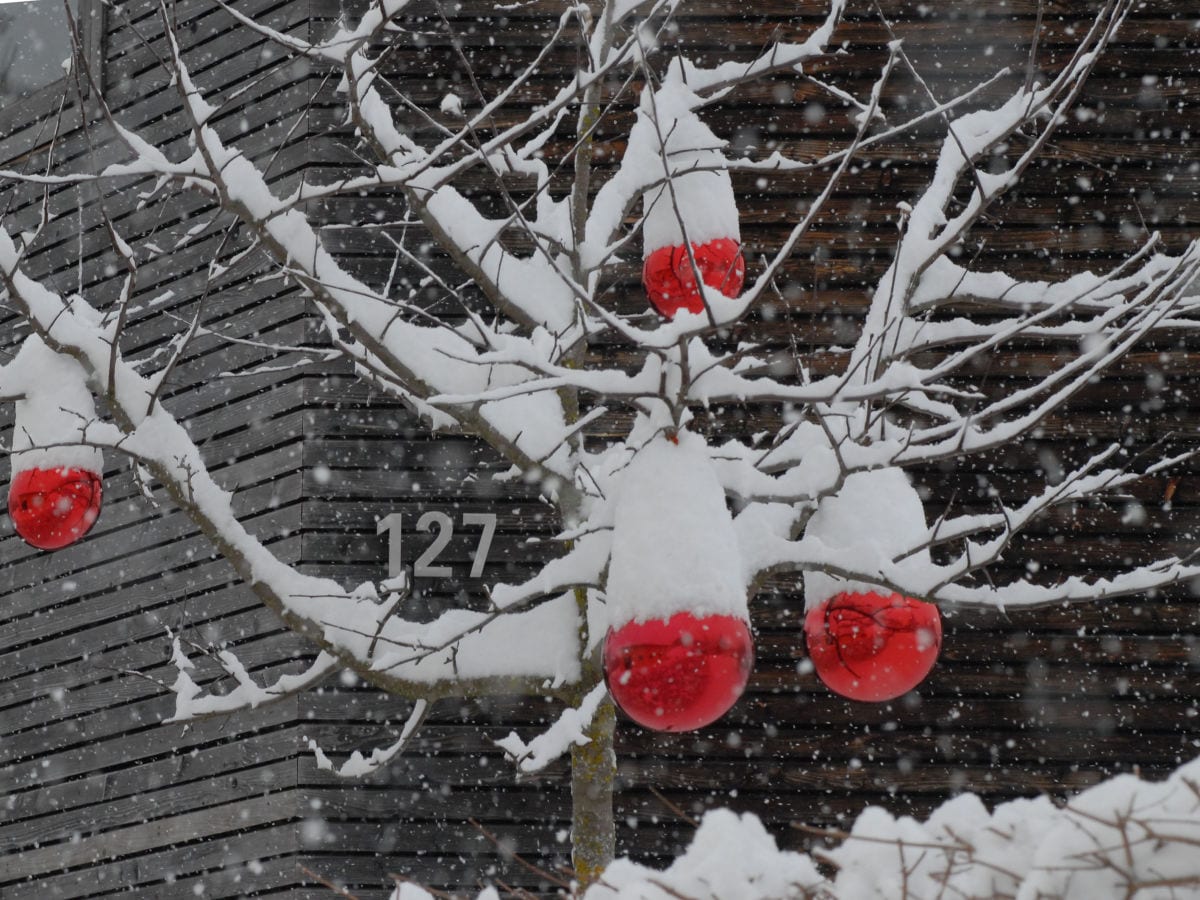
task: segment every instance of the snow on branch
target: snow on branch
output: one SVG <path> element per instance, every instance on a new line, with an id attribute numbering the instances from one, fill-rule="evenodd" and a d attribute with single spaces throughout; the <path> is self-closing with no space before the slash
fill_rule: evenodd
<path id="1" fill-rule="evenodd" d="M 803 524 L 795 511 L 785 505 L 755 506 L 743 512 L 736 523 L 747 579 L 760 578 L 764 572 L 800 570 L 846 581 L 880 586 L 890 591 L 947 605 L 1010 607 L 1030 607 L 1115 597 L 1148 592 L 1200 576 L 1200 563 L 1191 556 L 1163 558 L 1108 578 L 1069 577 L 1053 585 L 1022 579 L 1006 583 L 968 584 L 971 575 L 998 561 L 1015 536 L 1052 506 L 1099 496 L 1146 475 L 1121 469 L 1098 469 L 1120 449 L 1110 447 L 1056 484 L 1016 508 L 1004 507 L 998 514 L 964 516 L 940 522 L 924 533 L 907 533 L 908 542 L 896 546 L 880 540 L 881 534 L 865 526 L 861 542 L 831 542 L 825 535 L 808 533 L 795 540 L 789 536 Z M 869 494 L 859 493 L 854 505 L 840 492 L 831 492 L 843 507 L 853 506 L 856 512 L 842 511 L 856 522 L 871 522 L 878 505 L 888 509 L 878 476 L 890 470 L 882 469 L 859 474 L 870 476 L 877 489 Z M 962 543 L 962 553 L 941 565 L 929 560 L 928 549 L 951 535 Z M 1195 456 L 1194 451 L 1161 460 L 1148 471 L 1161 471 Z M 983 531 L 995 532 L 994 538 L 976 542 L 968 537 Z"/>
<path id="2" fill-rule="evenodd" d="M 185 428 L 159 403 L 148 411 L 146 400 L 156 393 L 152 382 L 123 360 L 107 338 L 97 313 L 77 298 L 68 302 L 20 270 L 16 249 L 7 232 L 0 226 L 0 277 L 11 298 L 56 357 L 60 352 L 80 361 L 92 388 L 103 395 L 111 378 L 112 390 L 105 396 L 115 421 L 88 423 L 85 446 L 108 448 L 133 456 L 155 475 L 180 507 L 186 510 L 263 601 L 296 630 L 307 635 L 367 679 L 396 693 L 421 699 L 448 693 L 545 692 L 579 677 L 574 649 L 578 629 L 574 604 L 554 602 L 523 608 L 544 595 L 535 587 L 510 589 L 504 609 L 490 614 L 453 611 L 425 626 L 393 616 L 394 604 L 379 599 L 372 590 L 349 592 L 332 580 L 302 575 L 276 557 L 233 516 L 231 495 L 213 481 L 201 455 Z M 519 652 L 522 643 L 558 634 L 555 645 L 564 649 L 560 656 Z M 595 561 L 581 572 L 562 562 L 563 580 L 570 584 L 596 579 Z M 458 665 L 458 643 L 469 636 L 472 646 L 470 666 Z M 532 585 L 555 586 L 553 578 L 535 578 Z M 377 645 L 393 648 L 376 659 Z"/>
<path id="3" fill-rule="evenodd" d="M 698 93 L 712 95 L 775 72 L 790 70 L 802 73 L 804 63 L 825 54 L 827 45 L 845 10 L 845 0 L 832 0 L 824 19 L 802 43 L 779 42 L 770 44 L 754 59 L 748 63 L 728 61 L 713 67 L 703 67 L 682 55 L 672 62 L 673 70 Z"/>
<path id="4" fill-rule="evenodd" d="M 1019 898 L 1051 897 L 1073 900 L 1126 896 L 1191 896 L 1200 886 L 1200 760 L 1181 766 L 1162 782 L 1146 782 L 1134 775 L 1121 775 L 1086 790 L 1061 807 L 1046 797 L 1001 803 L 990 814 L 978 797 L 967 793 L 942 805 L 923 823 L 872 807 L 861 814 L 848 834 L 829 834 L 843 843 L 822 856 L 839 869 L 828 889 L 830 898 L 887 896 L 901 883 L 912 900 L 954 895 L 968 897 L 1013 896 Z"/>
<path id="5" fill-rule="evenodd" d="M 406 748 L 410 740 L 423 722 L 429 707 L 425 700 L 417 700 L 396 741 L 386 747 L 373 749 L 369 757 L 356 750 L 339 768 L 334 764 L 313 739 L 308 740 L 307 745 L 316 758 L 318 768 L 330 772 L 342 779 L 353 779 L 368 776 L 377 772 L 389 763 Z"/>
<path id="6" fill-rule="evenodd" d="M 799 900 L 821 896 L 818 892 L 827 884 L 815 862 L 803 854 L 779 850 L 774 839 L 755 816 L 718 808 L 706 813 L 686 850 L 665 870 L 657 871 L 627 859 L 619 859 L 607 868 L 596 884 L 582 896 L 588 900 L 757 900 Z"/>
<path id="7" fill-rule="evenodd" d="M 1018 183 L 1026 168 L 1037 158 L 1076 97 L 1099 56 L 1103 51 L 1131 6 L 1130 0 L 1114 0 L 1101 9 L 1070 61 L 1048 86 L 1033 85 L 1018 91 L 997 107 L 972 111 L 949 120 L 930 183 L 915 203 L 907 205 L 904 227 L 890 267 L 878 283 L 867 318 L 851 358 L 849 368 L 858 371 L 859 379 L 875 378 L 887 352 L 896 346 L 898 326 L 910 314 L 913 295 L 924 272 L 954 246 L 995 200 Z M 992 149 L 1023 127 L 1034 131 L 1023 152 L 1002 172 L 988 172 L 977 169 L 976 164 L 988 158 Z M 973 191 L 961 210 L 951 218 L 948 212 L 961 181 L 970 175 Z"/>
<path id="8" fill-rule="evenodd" d="M 207 122 L 210 108 L 193 80 L 171 32 L 168 15 L 164 13 L 173 71 L 185 115 L 190 121 L 197 148 L 194 159 L 224 208 L 240 217 L 287 275 L 329 310 L 340 326 L 347 328 L 362 347 L 386 367 L 388 378 L 402 385 L 401 395 L 427 398 L 432 395 L 474 393 L 497 382 L 525 380 L 529 375 L 520 367 L 474 364 L 475 342 L 467 335 L 481 326 L 478 319 L 464 330 L 416 324 L 392 303 L 342 267 L 324 247 L 306 216 L 274 197 L 263 174 L 238 150 L 226 147 Z M 496 401 L 443 409 L 467 429 L 486 438 L 526 472 L 544 470 L 559 476 L 560 489 L 569 492 L 575 489 L 565 462 L 565 436 L 570 430 L 558 395 L 545 392 Z M 556 342 L 530 341 L 530 350 L 544 352 Z M 447 214 L 456 219 L 461 211 L 451 210 Z"/>
<path id="9" fill-rule="evenodd" d="M 331 654 L 323 652 L 301 673 L 282 675 L 270 684 L 260 685 L 247 671 L 236 655 L 227 650 L 220 650 L 215 655 L 225 673 L 237 683 L 235 688 L 223 694 L 208 692 L 194 681 L 189 673 L 196 666 L 182 649 L 180 637 L 172 638 L 172 665 L 177 669 L 177 676 L 169 688 L 176 697 L 175 713 L 167 722 L 186 721 L 260 707 L 306 691 L 319 684 L 332 674 L 342 668 L 341 662 Z"/>
<path id="10" fill-rule="evenodd" d="M 514 732 L 495 742 L 514 762 L 520 771 L 527 774 L 539 771 L 569 751 L 572 745 L 581 745 L 590 742 L 585 732 L 601 702 L 607 697 L 607 687 L 601 682 L 588 693 L 578 707 L 567 707 L 551 727 L 527 743 Z"/>

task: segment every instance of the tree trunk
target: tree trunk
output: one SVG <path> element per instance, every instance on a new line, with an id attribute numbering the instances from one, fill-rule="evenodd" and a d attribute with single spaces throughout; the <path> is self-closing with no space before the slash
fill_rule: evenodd
<path id="1" fill-rule="evenodd" d="M 605 697 L 585 733 L 591 742 L 572 747 L 572 858 L 575 874 L 581 890 L 596 881 L 613 857 L 615 850 L 615 829 L 613 803 L 613 792 L 615 772 L 614 732 L 616 717 L 615 708 L 610 698 Z"/>

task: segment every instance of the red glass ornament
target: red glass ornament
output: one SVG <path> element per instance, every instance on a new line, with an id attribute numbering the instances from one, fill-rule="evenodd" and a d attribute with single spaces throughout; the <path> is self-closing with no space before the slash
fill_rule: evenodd
<path id="1" fill-rule="evenodd" d="M 896 698 L 917 686 L 931 671 L 940 650 L 942 631 L 939 611 L 935 605 L 897 594 L 868 593 L 840 593 L 809 611 L 805 623 L 806 643 L 817 674 L 832 691 L 855 701 L 880 702 Z"/>
<path id="2" fill-rule="evenodd" d="M 735 298 L 740 292 L 745 278 L 745 263 L 738 242 L 728 238 L 720 238 L 701 245 L 692 245 L 692 256 L 705 284 L 718 290 L 726 296 Z M 699 299 L 699 294 L 695 286 L 694 269 L 686 251 L 682 246 L 675 250 L 673 257 L 675 273 L 685 291 Z"/>
<path id="3" fill-rule="evenodd" d="M 675 273 L 672 258 L 675 248 L 667 246 L 653 251 L 645 260 L 643 270 L 643 285 L 650 302 L 660 314 L 670 318 L 681 308 L 689 308 L 688 299 Z M 699 311 L 703 310 L 703 305 L 699 304 Z"/>
<path id="4" fill-rule="evenodd" d="M 9 512 L 17 533 L 31 546 L 44 550 L 61 549 L 79 540 L 88 532 L 99 516 L 102 496 L 102 481 L 96 473 L 81 469 L 60 467 L 49 469 L 28 469 L 15 474 L 9 490 Z"/>
<path id="5" fill-rule="evenodd" d="M 604 648 L 604 667 L 609 690 L 617 704 L 630 718 L 647 728 L 664 731 L 685 731 L 704 727 L 724 715 L 744 692 L 753 664 L 753 643 L 747 624 L 736 616 L 718 615 L 697 618 L 688 613 L 677 613 L 669 619 L 632 622 L 608 632 Z"/>
<path id="6" fill-rule="evenodd" d="M 645 259 L 643 271 L 643 284 L 652 305 L 665 317 L 671 318 L 682 308 L 694 313 L 702 313 L 704 306 L 695 280 L 692 262 L 683 246 L 667 246 L 654 251 Z M 692 244 L 692 256 L 704 284 L 717 289 L 727 297 L 735 297 L 741 292 L 745 276 L 745 262 L 738 242 L 728 238 L 720 238 L 701 245 Z"/>

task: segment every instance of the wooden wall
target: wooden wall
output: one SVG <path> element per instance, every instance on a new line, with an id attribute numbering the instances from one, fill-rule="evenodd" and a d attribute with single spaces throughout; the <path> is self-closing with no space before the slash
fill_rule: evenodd
<path id="1" fill-rule="evenodd" d="M 386 743 L 407 707 L 350 682 L 252 715 L 185 726 L 160 724 L 172 706 L 156 685 L 123 669 L 168 680 L 166 625 L 202 641 L 227 641 L 258 667 L 305 649 L 272 621 L 177 511 L 143 500 L 123 460 L 108 459 L 106 512 L 86 543 L 52 556 L 34 553 L 0 525 L 0 744 L 0 897 L 102 897 L 128 888 L 150 897 L 331 896 L 300 874 L 299 863 L 346 882 L 362 897 L 378 897 L 389 870 L 445 887 L 470 887 L 480 875 L 537 888 L 537 881 L 497 853 L 467 819 L 473 817 L 517 851 L 551 865 L 565 860 L 566 772 L 562 766 L 518 782 L 490 742 L 516 727 L 528 735 L 557 712 L 542 702 L 439 703 L 417 746 L 382 777 L 350 787 L 317 771 L 302 738 L 314 736 L 331 755 Z M 1200 606 L 1189 590 L 1037 613 L 949 615 L 941 663 L 919 691 L 879 707 L 845 702 L 826 692 L 807 669 L 799 632 L 800 584 L 780 578 L 754 606 L 759 658 L 751 689 L 727 719 L 696 735 L 658 736 L 620 726 L 619 850 L 650 860 L 668 857 L 690 834 L 668 803 L 693 816 L 716 804 L 758 812 L 788 847 L 808 842 L 790 823 L 845 824 L 868 802 L 919 815 L 957 791 L 971 789 L 989 799 L 1069 790 L 1134 767 L 1156 775 L 1195 755 L 1200 732 L 1196 667 Z M 516 578 L 540 550 L 523 539 L 553 527 L 532 492 L 463 476 L 499 467 L 480 446 L 432 440 L 406 412 L 355 385 L 338 368 L 229 379 L 217 375 L 279 360 L 259 348 L 204 337 L 179 367 L 169 405 L 189 422 L 223 484 L 238 487 L 240 508 L 281 557 L 348 582 L 381 576 L 387 551 L 374 523 L 382 514 L 497 510 L 502 520 L 488 575 Z M 1167 1 L 1138 8 L 1080 104 L 1091 112 L 1061 130 L 1043 164 L 963 248 L 980 263 L 1047 278 L 1111 263 L 1156 227 L 1176 249 L 1197 231 L 1200 158 L 1191 147 L 1200 42 L 1189 3 Z M 778 299 L 730 336 L 810 352 L 851 341 L 869 280 L 886 266 L 896 207 L 925 181 L 934 132 L 926 132 L 868 151 L 798 254 Z M 952 469 L 916 473 L 937 502 L 986 509 L 994 492 L 1015 497 L 1095 442 L 1128 439 L 1135 450 L 1169 434 L 1194 442 L 1199 418 L 1191 377 L 1197 347 L 1171 334 L 1129 361 L 1026 444 Z M 232 103 L 219 124 L 260 160 L 279 152 L 272 171 L 282 184 L 354 165 L 335 102 L 317 91 L 319 74 L 282 65 L 206 0 L 186 0 L 175 7 L 201 85 L 230 86 L 264 75 L 261 88 Z M 1200 498 L 1191 469 L 1174 482 L 1148 478 L 1118 504 L 1050 518 L 1012 551 L 999 576 L 1017 574 L 1035 551 L 1051 573 L 1113 572 L 1128 558 L 1196 542 Z M 917 4 L 885 2 L 916 63 L 940 96 L 1007 63 L 1023 73 L 1038 2 Z M 800 159 L 846 139 L 847 116 L 814 85 L 771 83 L 747 92 L 710 122 L 755 153 L 778 147 Z M 250 260 L 208 292 L 203 321 L 219 333 L 276 344 L 312 336 L 304 304 Z M 111 298 L 122 273 L 111 269 L 95 196 L 61 191 L 38 265 L 64 286 Z M 129 23 L 109 19 L 105 54 L 108 94 L 120 117 L 181 151 L 174 99 Z M 172 289 L 167 308 L 190 318 L 224 229 L 220 221 L 182 248 L 144 266 L 125 353 L 146 354 L 163 345 L 166 329 L 147 302 Z M 468 0 L 449 21 L 480 72 L 501 71 L 531 57 L 558 5 L 542 0 L 498 13 L 480 0 Z M 773 30 L 802 35 L 820 4 L 766 0 L 729 21 L 725 4 L 710 0 L 684 20 L 678 41 L 710 53 L 751 53 Z M 764 188 L 741 179 L 743 235 L 750 251 L 769 249 L 813 192 L 814 181 L 791 176 Z M 463 93 L 445 27 L 429 8 L 409 22 L 425 46 L 393 57 L 397 72 L 420 72 L 413 95 L 434 107 L 449 88 Z M 133 185 L 103 198 L 107 213 L 140 243 L 168 247 L 206 214 L 194 199 L 138 208 Z M 859 50 L 818 64 L 813 72 L 861 93 L 881 61 L 884 35 L 868 4 L 855 2 L 839 36 Z M 375 229 L 327 231 L 327 245 L 364 276 L 382 283 L 393 258 Z M 1092 2 L 1047 2 L 1038 70 L 1051 73 Z M 330 0 L 256 3 L 246 9 L 299 33 L 319 33 L 342 8 Z M 997 390 L 1020 383 L 1064 348 L 1030 348 L 978 375 Z M 402 212 L 389 198 L 368 196 L 317 211 L 333 224 L 367 223 Z M 474 586 L 462 577 L 471 547 L 463 540 L 450 548 L 457 578 L 429 589 L 417 609 L 432 612 Z M 712 428 L 777 428 L 768 410 L 714 410 Z M 644 308 L 634 264 L 608 287 L 616 309 Z M 0 135 L 0 168 L 38 143 L 29 127 Z M 885 96 L 895 114 L 922 103 L 912 83 L 900 77 Z M 626 111 L 600 134 L 606 157 L 619 157 Z M 138 2 L 125 7 L 143 35 L 158 32 L 156 20 Z M 83 137 L 71 132 L 62 165 L 87 165 Z M 626 420 L 614 413 L 593 438 L 619 434 Z M 535 104 L 551 87 L 537 78 L 520 102 Z M 12 346 L 11 319 L 0 309 L 0 341 Z"/>
<path id="2" fill-rule="evenodd" d="M 256 669 L 305 650 L 242 586 L 188 520 L 158 491 L 153 502 L 143 497 L 126 461 L 111 454 L 106 461 L 104 512 L 86 542 L 55 554 L 34 553 L 15 536 L 6 515 L 0 525 L 0 595 L 5 615 L 0 634 L 0 891 L 4 899 L 133 895 L 152 897 L 238 896 L 248 887 L 264 886 L 290 898 L 301 879 L 293 858 L 299 837 L 296 761 L 305 728 L 294 704 L 188 726 L 161 723 L 173 710 L 172 700 L 155 681 L 170 681 L 168 627 L 200 643 L 227 642 Z M 262 349 L 207 335 L 192 344 L 165 392 L 165 401 L 203 443 L 217 480 L 238 491 L 237 510 L 283 559 L 300 560 L 304 435 L 301 380 L 276 376 L 223 377 L 273 360 Z M 153 183 L 123 181 L 96 190 L 53 191 L 53 214 L 33 264 L 62 292 L 81 288 L 94 301 L 112 300 L 123 275 L 100 225 L 100 206 L 139 252 L 138 292 L 122 348 L 133 359 L 161 352 L 179 323 L 162 319 L 165 312 L 190 320 L 206 287 L 206 267 L 218 252 L 225 224 L 217 222 L 174 251 L 155 256 L 149 244 L 169 250 L 212 212 L 196 200 L 138 203 Z M 273 171 L 280 180 L 293 179 L 303 160 L 303 133 L 288 134 L 304 110 L 305 88 L 293 70 L 271 66 L 258 41 L 223 30 L 211 3 L 177 4 L 183 43 L 196 58 L 201 83 L 265 76 L 258 97 L 231 103 L 221 127 L 250 134 L 243 145 L 260 160 L 281 150 Z M 116 115 L 177 155 L 187 152 L 175 94 L 139 35 L 152 39 L 161 29 L 148 3 L 124 6 L 131 23 L 109 14 L 104 52 L 105 93 Z M 287 344 L 305 336 L 304 307 L 284 284 L 256 281 L 262 264 L 252 260 L 209 288 L 202 320 L 217 335 Z M 93 170 L 123 155 L 100 125 L 87 141 L 78 128 L 77 106 L 68 106 L 56 155 L 62 168 Z M 56 121 L 12 119 L 0 138 L 0 168 L 44 165 L 46 138 Z M 291 30 L 308 28 L 304 5 L 258 2 L 246 7 Z M 24 228 L 36 220 L 38 196 L 2 185 L 0 202 Z M 0 312 L 0 340 L 7 355 L 21 335 L 8 311 Z M 11 436 L 11 407 L 4 405 L 2 441 Z M 0 470 L 7 494 L 8 460 Z"/>

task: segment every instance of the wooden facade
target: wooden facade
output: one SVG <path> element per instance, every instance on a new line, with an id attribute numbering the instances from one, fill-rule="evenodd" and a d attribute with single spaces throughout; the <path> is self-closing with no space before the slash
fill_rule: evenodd
<path id="1" fill-rule="evenodd" d="M 438 704 L 417 745 L 383 776 L 349 786 L 319 772 L 304 743 L 311 736 L 332 756 L 385 743 L 407 706 L 349 681 L 256 712 L 184 725 L 162 723 L 171 713 L 168 628 L 230 648 L 261 673 L 312 651 L 277 624 L 178 509 L 146 499 L 125 460 L 109 457 L 104 514 L 86 542 L 52 555 L 34 552 L 0 524 L 0 897 L 330 897 L 300 866 L 346 882 L 360 897 L 385 897 L 388 871 L 455 889 L 492 877 L 533 888 L 546 887 L 494 848 L 468 820 L 472 817 L 516 851 L 550 866 L 568 859 L 566 767 L 519 781 L 491 743 L 514 727 L 528 734 L 557 713 L 551 704 L 525 700 Z M 665 736 L 619 727 L 618 852 L 663 861 L 690 836 L 671 805 L 693 816 L 716 804 L 757 812 L 787 847 L 811 840 L 789 824 L 844 825 L 869 802 L 918 816 L 962 789 L 994 801 L 1043 791 L 1057 796 L 1125 770 L 1161 775 L 1200 752 L 1200 602 L 1190 590 L 1038 612 L 949 614 L 940 665 L 920 690 L 888 705 L 851 704 L 827 692 L 804 666 L 798 583 L 779 579 L 753 605 L 759 657 L 750 691 L 726 719 L 698 734 Z M 525 539 L 553 528 L 533 490 L 466 476 L 500 466 L 482 446 L 431 437 L 408 412 L 375 396 L 334 365 L 250 375 L 260 364 L 295 361 L 263 346 L 300 344 L 317 334 L 305 301 L 252 256 L 205 292 L 209 260 L 233 252 L 220 219 L 139 269 L 138 302 L 123 349 L 131 359 L 152 354 L 175 328 L 162 313 L 191 317 L 203 296 L 205 328 L 174 375 L 166 403 L 191 429 L 221 484 L 237 490 L 237 511 L 282 559 L 348 583 L 381 577 L 388 554 L 375 522 L 392 513 L 495 511 L 501 518 L 487 576 L 517 577 L 541 551 Z M 1197 234 L 1200 224 L 1200 36 L 1193 4 L 1172 0 L 1139 7 L 1090 82 L 1078 119 L 1064 126 L 1040 165 L 963 247 L 985 266 L 1052 278 L 1117 260 L 1156 228 L 1175 249 Z M 812 350 L 849 342 L 866 300 L 864 285 L 886 266 L 898 200 L 910 198 L 928 176 L 934 131 L 868 150 L 796 257 L 780 301 L 731 336 Z M 286 62 L 209 0 L 182 0 L 171 7 L 199 84 L 218 91 L 255 84 L 225 107 L 216 125 L 285 186 L 354 164 L 335 101 L 309 66 Z M 1194 389 L 1195 341 L 1171 334 L 1139 351 L 1024 446 L 945 470 L 914 473 L 934 498 L 968 508 L 1043 481 L 1094 441 L 1126 440 L 1134 451 L 1167 437 L 1195 442 L 1200 412 Z M 1023 71 L 1039 12 L 1044 18 L 1037 68 L 1050 72 L 1095 4 L 1084 0 L 1016 0 L 925 5 L 887 0 L 911 55 L 940 94 L 1009 64 Z M 1124 502 L 1047 518 L 1009 554 L 1010 576 L 1033 554 L 1061 574 L 1116 572 L 1132 558 L 1200 541 L 1200 488 L 1190 468 L 1139 483 Z M 195 197 L 142 205 L 132 182 L 102 194 L 92 187 L 55 188 L 35 267 L 58 289 L 111 299 L 119 286 L 100 206 L 133 245 L 170 248 L 213 214 Z M 153 50 L 162 30 L 151 4 L 135 0 L 104 16 L 94 50 L 114 114 L 178 156 L 187 130 Z M 849 120 L 815 85 L 760 84 L 711 116 L 713 128 L 749 148 L 778 143 L 801 157 L 845 140 Z M 480 71 L 502 71 L 533 55 L 559 6 L 546 0 L 506 8 L 465 0 L 448 20 Z M 727 2 L 705 0 L 683 18 L 678 40 L 710 54 L 751 52 L 773 33 L 803 34 L 821 5 L 767 0 L 731 18 Z M 370 224 L 397 211 L 390 198 L 366 196 L 315 210 L 331 227 L 326 245 L 368 279 L 385 281 L 393 257 Z M 413 95 L 433 108 L 455 81 L 453 43 L 430 6 L 408 23 L 423 45 L 396 53 L 391 65 L 414 74 Z M 811 193 L 813 181 L 785 177 L 765 191 L 748 178 L 738 184 L 746 246 L 769 248 Z M 862 89 L 881 60 L 885 35 L 869 3 L 854 3 L 839 36 L 855 52 L 823 61 L 816 74 Z M 44 166 L 56 105 L 0 111 L 0 169 Z M 317 38 L 343 10 L 334 0 L 253 0 L 238 7 L 290 33 Z M 85 140 L 78 103 L 67 103 L 55 154 L 59 168 L 94 169 L 122 155 L 101 126 Z M 1028 347 L 979 377 L 1016 384 L 1069 349 Z M 446 551 L 456 573 L 418 601 L 436 609 L 468 590 L 469 541 Z M 30 228 L 41 195 L 0 182 L 0 209 Z M 775 429 L 777 412 L 714 410 L 713 428 Z M 625 112 L 600 134 L 602 154 L 619 157 Z M 615 303 L 629 310 L 644 302 L 633 265 Z M 0 352 L 22 338 L 0 300 Z M 902 77 L 887 96 L 924 102 Z M 596 441 L 626 424 L 615 415 L 597 426 Z M 0 409 L 0 442 L 9 443 L 12 409 Z M 521 99 L 532 106 L 551 82 L 542 78 Z"/>

